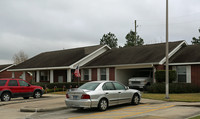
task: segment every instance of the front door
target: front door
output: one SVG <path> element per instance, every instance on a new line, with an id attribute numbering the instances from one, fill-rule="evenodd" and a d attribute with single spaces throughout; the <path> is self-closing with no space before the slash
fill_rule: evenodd
<path id="1" fill-rule="evenodd" d="M 119 94 L 118 93 L 116 89 L 115 91 L 114 85 L 110 82 L 108 82 L 104 84 L 102 88 L 104 91 L 105 95 L 109 101 L 109 106 L 113 105 L 117 105 L 118 103 Z"/>
<path id="2" fill-rule="evenodd" d="M 19 80 L 20 88 L 19 87 L 20 91 L 20 95 L 23 97 L 29 97 L 33 95 L 33 89 L 27 82 L 23 80 Z"/>

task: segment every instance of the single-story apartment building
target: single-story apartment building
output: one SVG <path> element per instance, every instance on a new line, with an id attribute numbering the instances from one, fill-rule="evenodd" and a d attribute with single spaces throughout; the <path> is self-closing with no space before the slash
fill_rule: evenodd
<path id="1" fill-rule="evenodd" d="M 81 81 L 111 80 L 115 80 L 120 82 L 128 86 L 128 79 L 139 74 L 143 74 L 144 71 L 146 75 L 152 76 L 152 82 L 156 82 L 155 75 L 156 70 L 164 70 L 166 58 L 165 57 L 165 43 L 158 43 L 156 44 L 151 44 L 147 45 L 130 47 L 118 48 L 110 48 L 106 45 L 100 45 L 85 47 L 64 50 L 54 51 L 42 53 L 24 62 L 9 69 L 9 71 L 16 72 L 16 71 L 31 72 L 33 73 L 33 79 L 37 82 L 45 82 L 49 83 L 60 82 L 75 82 L 78 80 L 74 76 L 75 67 L 79 66 L 81 74 Z M 170 69 L 176 70 L 178 74 L 177 82 L 181 82 L 192 83 L 196 84 L 200 86 L 200 53 L 197 52 L 200 51 L 200 45 L 189 45 L 184 41 L 175 41 L 173 42 L 169 42 L 169 49 Z"/>

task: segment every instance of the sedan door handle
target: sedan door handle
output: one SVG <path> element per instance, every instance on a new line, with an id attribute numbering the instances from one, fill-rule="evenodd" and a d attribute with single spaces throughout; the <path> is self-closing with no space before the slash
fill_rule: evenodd
<path id="1" fill-rule="evenodd" d="M 117 92 L 120 93 L 122 92 Z"/>
<path id="2" fill-rule="evenodd" d="M 109 93 L 106 93 L 107 96 Z"/>

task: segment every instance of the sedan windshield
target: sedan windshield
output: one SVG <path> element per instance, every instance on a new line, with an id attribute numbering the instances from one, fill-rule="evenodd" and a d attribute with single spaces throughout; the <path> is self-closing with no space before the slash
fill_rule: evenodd
<path id="1" fill-rule="evenodd" d="M 93 90 L 95 90 L 100 83 L 86 83 L 81 86 L 78 88 L 80 89 Z"/>

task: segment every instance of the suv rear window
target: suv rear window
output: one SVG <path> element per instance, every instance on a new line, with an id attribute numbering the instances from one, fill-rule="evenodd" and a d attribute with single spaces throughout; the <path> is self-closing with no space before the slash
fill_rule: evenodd
<path id="1" fill-rule="evenodd" d="M 4 86 L 6 84 L 7 80 L 0 80 L 0 86 Z"/>
<path id="2" fill-rule="evenodd" d="M 18 86 L 17 80 L 10 80 L 8 84 L 8 86 Z"/>

